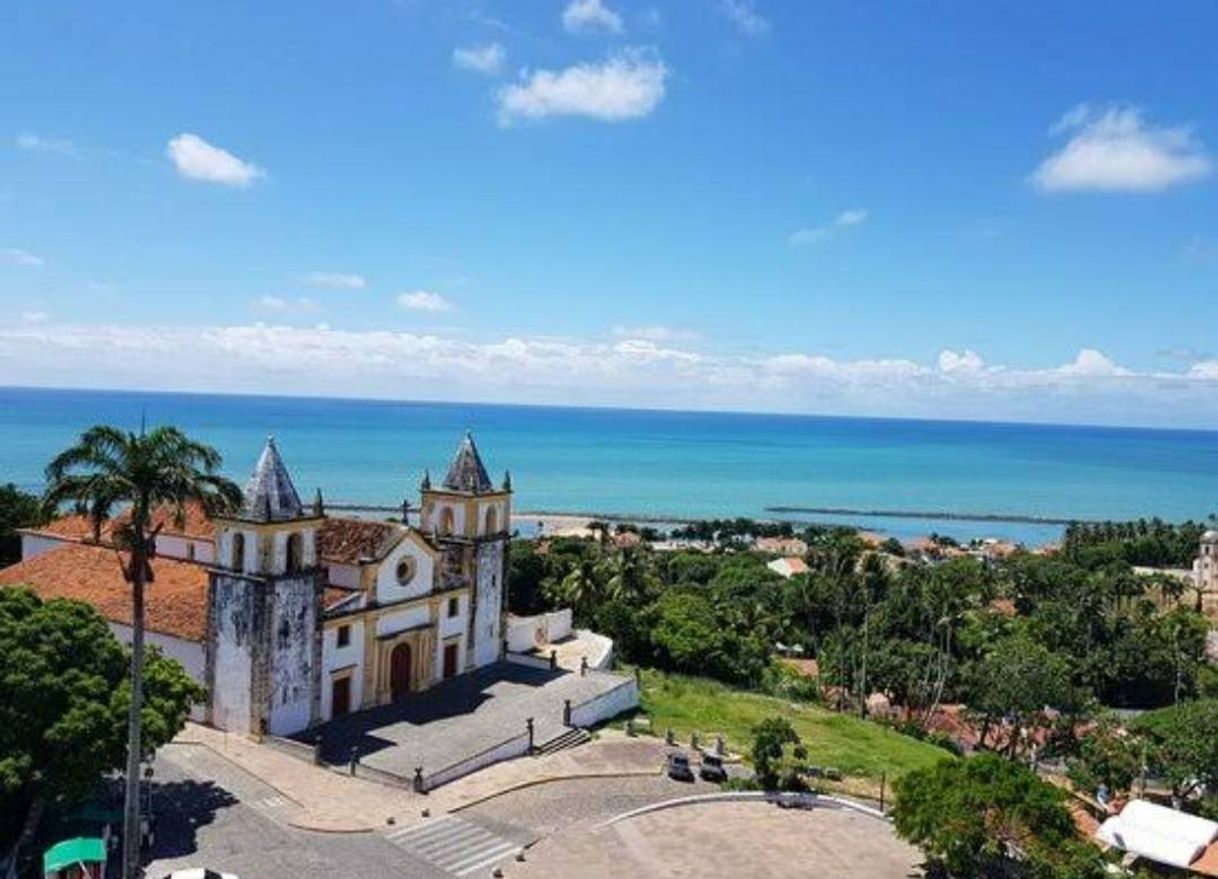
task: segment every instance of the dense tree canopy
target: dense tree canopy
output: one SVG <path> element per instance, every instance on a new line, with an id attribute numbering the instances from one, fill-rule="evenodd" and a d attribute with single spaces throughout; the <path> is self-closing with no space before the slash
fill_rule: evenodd
<path id="1" fill-rule="evenodd" d="M 0 486 L 0 568 L 20 560 L 21 554 L 20 537 L 15 529 L 38 525 L 44 523 L 45 515 L 38 497 L 18 489 L 15 485 L 9 483 Z"/>
<path id="2" fill-rule="evenodd" d="M 1072 820 L 1064 805 L 1064 793 L 1023 766 L 988 753 L 966 760 L 944 761 L 934 767 L 909 773 L 895 783 L 894 827 L 900 836 L 923 849 L 928 858 L 954 876 L 1024 875 L 1057 879 L 1098 879 L 1105 874 L 1098 850 L 1077 841 Z"/>
<path id="3" fill-rule="evenodd" d="M 122 768 L 126 754 L 130 653 L 114 636 L 105 620 L 90 605 L 64 600 L 44 602 L 27 589 L 9 588 L 0 590 L 0 828 L 12 832 L 25 808 L 35 798 L 75 797 L 86 791 L 103 772 Z M 142 712 L 145 754 L 172 738 L 181 729 L 191 706 L 205 695 L 177 662 L 152 649 L 146 656 L 146 698 Z"/>

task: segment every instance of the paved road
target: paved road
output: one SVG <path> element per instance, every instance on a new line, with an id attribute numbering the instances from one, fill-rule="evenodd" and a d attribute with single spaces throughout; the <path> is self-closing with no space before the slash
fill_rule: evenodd
<path id="1" fill-rule="evenodd" d="M 157 821 L 157 841 L 147 875 L 158 878 L 175 869 L 204 866 L 237 874 L 244 879 L 299 879 L 316 876 L 332 876 L 347 879 L 384 879 L 403 876 L 412 879 L 451 879 L 452 874 L 387 839 L 383 833 L 327 834 L 296 830 L 288 824 L 298 807 L 281 794 L 209 749 L 193 745 L 167 745 L 158 752 L 153 806 Z"/>
<path id="2" fill-rule="evenodd" d="M 594 825 L 614 816 L 648 804 L 694 794 L 715 792 L 719 787 L 700 781 L 694 783 L 678 782 L 657 773 L 655 777 L 635 777 L 561 780 L 534 786 L 493 798 L 459 813 L 463 817 L 517 827 L 538 837 L 548 836 L 577 824 Z"/>

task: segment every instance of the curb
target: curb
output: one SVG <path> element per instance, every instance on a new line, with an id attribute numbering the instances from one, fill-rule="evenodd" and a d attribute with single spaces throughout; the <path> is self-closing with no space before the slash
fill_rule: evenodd
<path id="1" fill-rule="evenodd" d="M 615 816 L 603 822 L 599 827 L 606 827 L 621 821 L 651 813 L 684 806 L 720 802 L 758 802 L 779 804 L 784 802 L 812 809 L 823 803 L 830 808 L 842 808 L 887 822 L 889 818 L 876 809 L 839 797 L 816 794 L 790 794 L 766 792 L 744 791 L 689 796 L 647 805 Z"/>
<path id="2" fill-rule="evenodd" d="M 349 827 L 322 827 L 311 825 L 304 821 L 288 820 L 286 823 L 293 828 L 304 831 L 336 835 L 350 835 L 375 832 L 375 828 L 371 826 Z"/>
<path id="3" fill-rule="evenodd" d="M 449 815 L 481 804 L 498 797 L 536 786 L 558 782 L 574 780 L 591 780 L 607 778 L 650 777 L 659 775 L 661 770 L 628 770 L 616 772 L 607 772 L 585 773 L 566 775 L 545 776 L 514 784 L 453 807 L 447 811 Z"/>

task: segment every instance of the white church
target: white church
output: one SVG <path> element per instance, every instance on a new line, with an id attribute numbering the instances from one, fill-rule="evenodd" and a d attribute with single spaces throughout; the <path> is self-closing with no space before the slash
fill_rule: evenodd
<path id="1" fill-rule="evenodd" d="M 423 476 L 418 529 L 402 521 L 327 516 L 320 493 L 310 505 L 303 504 L 273 438 L 269 439 L 246 486 L 240 510 L 212 520 L 193 508 L 181 523 L 168 510 L 158 511 L 154 578 L 147 592 L 147 640 L 178 659 L 209 693 L 195 717 L 230 732 L 289 735 L 342 714 L 408 697 L 452 676 L 501 660 L 504 649 L 506 563 L 512 493 L 509 475 L 498 488 L 491 483 L 472 436 L 466 435 L 439 486 Z M 0 586 L 26 584 L 45 598 L 66 597 L 87 601 L 97 607 L 120 638 L 130 638 L 130 596 L 106 528 L 98 535 L 84 518 L 68 515 L 43 528 L 23 531 L 23 561 L 0 571 Z"/>

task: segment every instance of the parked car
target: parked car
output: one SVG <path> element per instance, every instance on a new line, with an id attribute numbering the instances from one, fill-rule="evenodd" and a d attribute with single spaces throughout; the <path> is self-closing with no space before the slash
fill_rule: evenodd
<path id="1" fill-rule="evenodd" d="M 667 758 L 666 772 L 669 777 L 675 780 L 693 782 L 695 778 L 688 756 L 683 753 L 678 752 L 669 754 Z"/>
<path id="2" fill-rule="evenodd" d="M 206 868 L 188 868 L 186 869 L 178 870 L 165 875 L 162 879 L 238 879 L 238 877 L 234 874 L 217 871 Z"/>
<path id="3" fill-rule="evenodd" d="M 707 781 L 719 783 L 727 780 L 727 772 L 725 766 L 721 757 L 715 754 L 706 753 L 702 756 L 699 773 L 700 777 Z"/>

